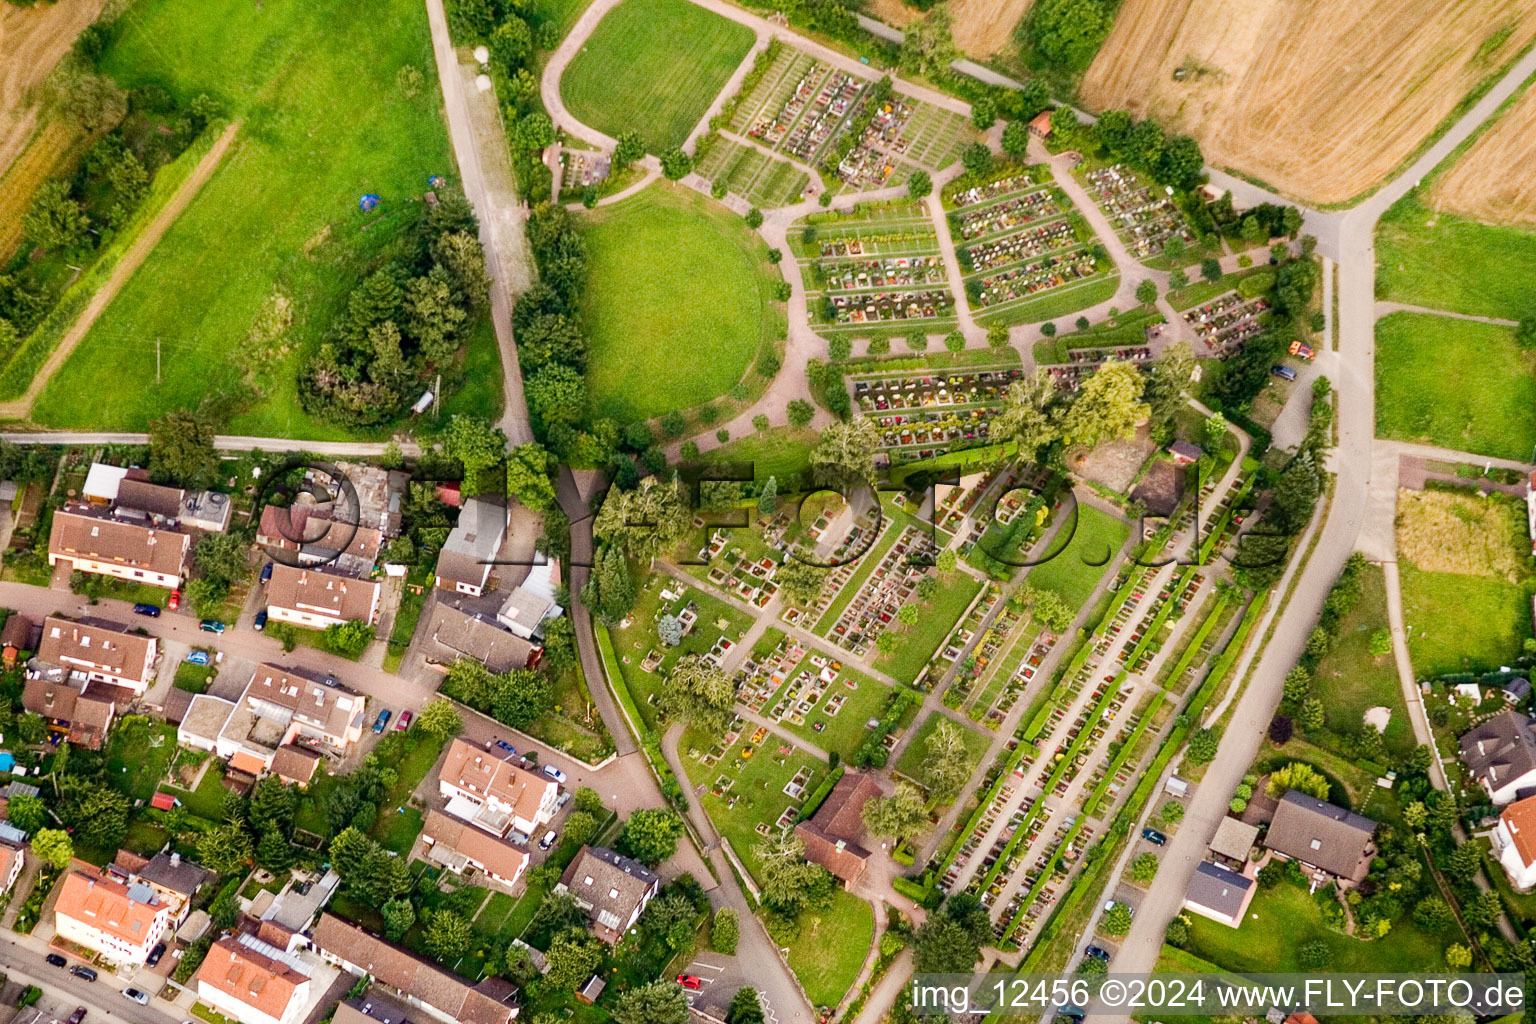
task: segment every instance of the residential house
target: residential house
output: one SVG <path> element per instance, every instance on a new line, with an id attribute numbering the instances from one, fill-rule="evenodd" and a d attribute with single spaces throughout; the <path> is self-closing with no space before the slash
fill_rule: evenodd
<path id="1" fill-rule="evenodd" d="M 1297 790 L 1290 790 L 1281 798 L 1264 840 L 1264 846 L 1283 857 L 1295 860 L 1318 871 L 1344 881 L 1358 883 L 1366 877 L 1376 850 L 1374 843 L 1375 821 Z"/>
<path id="2" fill-rule="evenodd" d="M 553 780 L 508 759 L 499 759 L 460 738 L 455 738 L 451 743 L 439 777 L 440 794 L 447 800 L 446 813 L 502 838 L 513 829 L 528 835 L 554 818 L 559 787 Z"/>
<path id="3" fill-rule="evenodd" d="M 804 841 L 806 860 L 824 867 L 850 887 L 855 886 L 871 853 L 863 845 L 865 830 L 862 819 L 863 806 L 871 799 L 881 795 L 881 787 L 871 775 L 847 770 L 812 817 L 796 825 L 796 834 Z"/>
<path id="4" fill-rule="evenodd" d="M 660 877 L 637 861 L 605 848 L 583 846 L 562 875 L 554 891 L 570 893 L 581 908 L 585 910 L 597 936 L 612 946 L 638 921 L 646 906 L 659 890 Z"/>
<path id="5" fill-rule="evenodd" d="M 236 770 L 255 777 L 273 768 L 279 750 L 289 744 L 341 755 L 363 735 L 366 699 L 358 692 L 327 678 L 315 680 L 293 669 L 263 663 L 257 667 L 239 703 L 230 710 L 214 741 L 214 752 Z M 214 722 L 222 709 L 209 704 L 208 721 Z M 202 712 L 196 700 L 188 718 Z M 179 732 L 193 733 L 185 721 Z M 193 737 L 193 745 L 201 746 L 200 737 Z"/>
<path id="6" fill-rule="evenodd" d="M 519 1007 L 512 1002 L 517 989 L 495 976 L 471 986 L 467 981 L 402 948 L 377 937 L 327 912 L 315 927 L 311 942 L 324 959 L 359 977 L 371 976 L 376 984 L 396 991 L 409 1005 L 446 1024 L 508 1024 L 518 1016 Z"/>
<path id="7" fill-rule="evenodd" d="M 159 851 L 133 873 L 132 880 L 148 884 L 155 892 L 161 901 L 172 908 L 177 924 L 184 922 L 192 907 L 192 902 L 211 874 L 208 870 L 174 852 Z"/>
<path id="8" fill-rule="evenodd" d="M 483 663 L 491 672 L 502 673 L 536 664 L 539 649 L 522 637 L 502 628 L 487 616 L 459 607 L 457 600 L 447 600 L 444 593 L 432 601 L 431 613 L 425 634 L 433 646 L 428 652 L 428 660 L 447 665 L 460 658 L 466 658 Z"/>
<path id="9" fill-rule="evenodd" d="M 133 691 L 110 684 L 80 681 L 57 671 L 28 678 L 23 689 L 23 704 L 26 710 L 43 716 L 51 730 L 75 744 L 92 749 L 100 748 L 119 708 L 131 703 L 134 697 Z"/>
<path id="10" fill-rule="evenodd" d="M 550 560 L 542 564 L 533 566 L 524 582 L 514 589 L 503 603 L 497 615 L 498 621 L 518 636 L 533 641 L 541 641 L 543 636 L 542 625 L 547 619 L 561 615 L 563 610 L 555 601 L 555 592 L 560 580 L 558 561 Z"/>
<path id="11" fill-rule="evenodd" d="M 268 548 L 278 563 L 298 567 L 323 566 L 329 571 L 347 575 L 365 576 L 371 573 L 380 553 L 383 537 L 379 530 L 361 525 L 350 519 L 337 519 L 333 510 L 308 504 L 297 504 L 290 507 L 264 505 L 256 537 L 257 543 Z"/>
<path id="12" fill-rule="evenodd" d="M 55 928 L 59 937 L 96 952 L 115 964 L 133 966 L 142 965 L 156 945 L 166 938 L 172 927 L 175 915 L 171 907 L 161 901 L 152 887 L 144 883 L 127 884 L 81 870 L 73 870 L 66 873 L 59 885 L 59 893 L 55 905 Z"/>
<path id="13" fill-rule="evenodd" d="M 14 612 L 6 618 L 4 626 L 0 631 L 0 662 L 8 669 L 13 667 L 23 652 L 35 652 L 41 640 L 41 626 L 22 612 Z"/>
<path id="14" fill-rule="evenodd" d="M 426 858 L 462 875 L 472 868 L 480 872 L 491 881 L 510 889 L 518 882 L 529 862 L 529 853 L 515 845 L 434 809 L 428 812 L 421 835 L 422 841 L 427 847 Z"/>
<path id="15" fill-rule="evenodd" d="M 222 532 L 227 529 L 232 517 L 233 506 L 228 495 L 214 491 L 187 492 L 182 498 L 178 515 L 182 527 L 209 532 Z"/>
<path id="16" fill-rule="evenodd" d="M 221 937 L 209 949 L 198 969 L 195 979 L 198 999 L 221 1014 L 242 1024 L 295 1024 L 304 1019 L 312 994 L 312 968 L 300 959 L 251 935 Z"/>
<path id="17" fill-rule="evenodd" d="M 386 997 L 370 985 L 359 995 L 337 1005 L 331 1024 L 420 1024 L 420 1019 L 412 1019 L 406 1006 Z"/>
<path id="18" fill-rule="evenodd" d="M 67 507 L 55 511 L 50 534 L 48 559 L 51 567 L 65 562 L 71 570 L 104 575 L 173 589 L 180 586 L 192 536 L 145 519 L 92 510 L 82 506 Z"/>
<path id="19" fill-rule="evenodd" d="M 508 513 L 504 504 L 489 496 L 474 496 L 465 500 L 460 510 L 458 522 L 449 535 L 440 551 L 436 568 L 435 584 L 438 588 L 476 596 L 482 595 L 506 534 Z"/>
<path id="20" fill-rule="evenodd" d="M 1463 735 L 1460 740 L 1461 759 L 1474 779 L 1483 786 L 1493 804 L 1503 806 L 1523 797 L 1536 794 L 1536 722 L 1511 708 L 1492 716 Z"/>
<path id="21" fill-rule="evenodd" d="M 1528 797 L 1504 807 L 1492 835 L 1492 846 L 1512 885 L 1519 890 L 1525 891 L 1536 887 L 1536 797 Z"/>
<path id="22" fill-rule="evenodd" d="M 378 611 L 381 591 L 376 581 L 310 568 L 299 568 L 275 562 L 267 589 L 267 610 L 271 619 L 317 629 L 357 621 L 373 624 Z"/>
<path id="23" fill-rule="evenodd" d="M 322 759 L 320 754 L 304 747 L 289 743 L 278 747 L 273 756 L 269 770 L 286 785 L 292 785 L 302 789 L 306 789 L 317 771 Z"/>
<path id="24" fill-rule="evenodd" d="M 1194 913 L 1234 928 L 1239 927 L 1251 897 L 1255 890 L 1254 881 L 1217 863 L 1205 861 L 1198 865 L 1186 892 L 1184 907 Z"/>
<path id="25" fill-rule="evenodd" d="M 34 663 L 38 671 L 48 666 L 59 668 L 83 680 L 104 682 L 131 690 L 134 695 L 142 695 L 154 680 L 154 667 L 159 651 L 156 637 L 128 632 L 114 625 L 92 621 L 75 621 L 51 614 L 45 620 Z"/>

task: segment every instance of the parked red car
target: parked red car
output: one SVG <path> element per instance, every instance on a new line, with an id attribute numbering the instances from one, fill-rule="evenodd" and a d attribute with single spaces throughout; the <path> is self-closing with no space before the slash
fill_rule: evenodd
<path id="1" fill-rule="evenodd" d="M 179 589 L 171 591 L 167 604 L 168 609 L 173 611 L 178 609 L 181 596 L 181 591 Z"/>
<path id="2" fill-rule="evenodd" d="M 696 976 L 685 974 L 677 976 L 677 981 L 683 988 L 696 991 L 701 989 L 702 985 L 701 979 Z"/>

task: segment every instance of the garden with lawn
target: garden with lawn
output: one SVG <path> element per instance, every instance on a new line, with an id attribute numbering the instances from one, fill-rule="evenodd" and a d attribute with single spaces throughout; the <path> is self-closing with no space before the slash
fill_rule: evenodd
<path id="1" fill-rule="evenodd" d="M 1410 657 L 1416 674 L 1423 677 L 1460 672 L 1492 671 L 1520 654 L 1522 641 L 1532 635 L 1531 600 L 1536 587 L 1530 579 L 1517 584 L 1494 578 L 1421 570 L 1411 562 L 1400 558 L 1399 566 Z"/>
<path id="2" fill-rule="evenodd" d="M 934 711 L 918 726 L 894 767 L 895 772 L 913 779 L 918 779 L 920 766 L 927 754 L 926 741 L 942 721 L 948 720 L 959 729 L 966 750 L 968 767 L 973 770 L 986 752 L 990 744 L 990 738 L 969 727 L 957 722 L 938 711 Z"/>
<path id="3" fill-rule="evenodd" d="M 626 0 L 605 16 L 561 77 L 560 92 L 570 112 L 582 122 L 615 138 L 625 130 L 637 131 L 649 152 L 658 153 L 684 142 L 754 44 L 751 29 L 684 0 Z"/>
<path id="4" fill-rule="evenodd" d="M 761 353 L 772 348 L 780 319 L 771 300 L 777 275 L 766 262 L 766 249 L 740 218 L 702 196 L 669 184 L 657 184 L 618 204 L 594 211 L 583 233 L 587 245 L 589 286 L 583 297 L 583 320 L 591 345 L 587 382 L 593 415 L 628 421 L 646 419 L 700 404 L 731 390 Z"/>
<path id="5" fill-rule="evenodd" d="M 1474 221 L 1424 207 L 1415 191 L 1401 199 L 1382 217 L 1377 230 L 1377 298 L 1430 308 L 1514 320 L 1536 313 L 1536 295 L 1530 288 L 1529 268 L 1536 262 L 1536 233 Z"/>
<path id="6" fill-rule="evenodd" d="M 354 432 L 307 415 L 298 405 L 296 367 L 314 350 L 377 255 L 418 218 L 429 176 L 454 174 L 424 10 L 408 0 L 383 0 L 369 9 L 368 31 L 359 32 L 354 9 L 284 0 L 257 5 L 220 0 L 194 6 L 166 0 L 146 0 L 125 10 L 100 63 L 125 88 L 164 87 L 182 104 L 206 93 L 244 124 L 224 160 L 45 388 L 33 411 L 34 420 L 54 427 L 139 429 L 168 408 L 194 407 L 209 394 L 241 392 L 244 372 L 231 355 L 244 345 L 257 316 L 277 293 L 298 311 L 275 363 L 257 373 L 260 397 L 228 425 L 232 433 L 333 440 Z M 487 328 L 470 331 L 466 369 L 473 384 L 445 400 L 443 413 L 500 414 L 498 357 L 492 332 Z M 378 206 L 365 214 L 358 207 L 364 193 L 382 197 Z M 109 387 L 115 398 L 109 403 L 80 401 Z M 406 66 L 417 71 L 415 86 L 396 82 Z"/>
<path id="7" fill-rule="evenodd" d="M 1189 951 L 1221 967 L 1240 972 L 1300 972 L 1306 970 L 1300 959 L 1300 950 L 1311 942 L 1322 942 L 1329 948 L 1328 969 L 1334 972 L 1379 972 L 1412 974 L 1442 971 L 1445 945 L 1460 938 L 1453 931 L 1443 935 L 1429 934 L 1417 926 L 1410 915 L 1399 919 L 1384 938 L 1368 942 L 1343 934 L 1327 924 L 1316 898 L 1303 887 L 1286 879 L 1273 889 L 1255 894 L 1241 927 L 1235 929 L 1194 914 L 1185 915 L 1189 920 Z"/>
<path id="8" fill-rule="evenodd" d="M 1337 643 L 1315 669 L 1313 692 L 1324 705 L 1328 728 L 1331 732 L 1354 734 L 1361 732 L 1364 713 L 1372 707 L 1386 707 L 1392 713 L 1383 736 L 1388 749 L 1397 755 L 1407 755 L 1416 744 L 1390 647 L 1381 654 L 1373 653 L 1389 641 L 1386 598 L 1380 566 L 1369 564 L 1361 574 L 1362 594 L 1352 613 L 1340 623 Z"/>
<path id="9" fill-rule="evenodd" d="M 828 910 L 802 912 L 796 920 L 797 934 L 787 945 L 787 961 L 814 1006 L 836 1006 L 853 985 L 868 954 L 874 935 L 874 917 L 871 905 L 841 888 L 836 888 Z"/>
<path id="10" fill-rule="evenodd" d="M 1047 560 L 1029 570 L 1027 579 L 1032 588 L 1053 590 L 1075 609 L 1081 609 L 1111 565 L 1130 533 L 1129 523 L 1078 501 L 1075 528 L 1071 518 L 1065 519 L 1043 555 Z"/>
<path id="11" fill-rule="evenodd" d="M 1519 350 L 1512 328 L 1427 314 L 1394 313 L 1377 322 L 1377 366 L 1376 389 L 1377 431 L 1380 436 L 1503 458 L 1528 459 L 1536 445 L 1536 353 Z"/>

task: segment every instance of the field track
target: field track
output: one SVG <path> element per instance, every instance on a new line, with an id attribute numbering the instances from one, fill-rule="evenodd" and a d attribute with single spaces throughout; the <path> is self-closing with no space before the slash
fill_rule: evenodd
<path id="1" fill-rule="evenodd" d="M 1443 209 L 1482 221 L 1536 228 L 1536 89 L 1527 86 L 1525 92 L 1485 134 L 1449 169 L 1442 174 L 1428 194 L 1428 205 L 1437 210 Z"/>
<path id="2" fill-rule="evenodd" d="M 33 404 L 51 377 L 65 362 L 75 347 L 86 335 L 93 324 L 152 251 L 160 239 L 190 203 L 205 182 L 209 179 L 236 138 L 240 124 L 237 120 L 226 128 L 177 191 L 121 257 L 100 289 L 96 292 L 44 363 L 21 398 L 0 404 L 0 418 L 23 419 L 29 415 Z"/>
<path id="3" fill-rule="evenodd" d="M 1014 30 L 1031 6 L 1032 0 L 950 0 L 948 7 L 952 20 L 952 38 L 958 50 L 971 57 L 988 58 L 1008 47 Z M 923 11 L 896 0 L 868 0 L 865 6 L 867 13 L 897 28 L 902 28 L 923 15 Z"/>
<path id="4" fill-rule="evenodd" d="M 1125 0 L 1110 35 L 1083 80 L 1081 94 L 1093 109 L 1125 108 L 1138 115 L 1154 114 L 1168 129 L 1196 136 L 1209 162 L 1247 173 L 1289 194 L 1316 203 L 1343 203 L 1380 184 L 1440 126 L 1478 85 L 1493 76 L 1536 37 L 1536 0 L 1365 0 L 1351 5 L 1322 0 Z"/>

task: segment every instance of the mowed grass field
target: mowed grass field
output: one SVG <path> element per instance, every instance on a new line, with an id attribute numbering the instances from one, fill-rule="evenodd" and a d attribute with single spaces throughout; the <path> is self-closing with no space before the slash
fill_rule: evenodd
<path id="1" fill-rule="evenodd" d="M 1536 441 L 1536 353 L 1522 352 L 1515 343 L 1512 328 L 1425 314 L 1395 313 L 1378 321 L 1376 387 L 1377 433 L 1384 437 L 1420 442 L 1478 454 L 1515 459 L 1529 458 Z"/>
<path id="2" fill-rule="evenodd" d="M 232 432 L 319 439 L 349 437 L 347 430 L 313 420 L 298 409 L 294 369 L 320 339 L 373 258 L 394 236 L 395 225 L 412 222 L 430 174 L 457 177 L 439 112 L 440 99 L 424 10 L 411 0 L 383 0 L 371 6 L 366 30 L 347 5 L 314 5 L 295 0 L 269 0 L 261 5 L 222 0 L 190 5 L 169 0 L 143 0 L 124 14 L 120 35 L 103 59 L 104 68 L 126 87 L 160 85 L 184 103 L 206 92 L 244 122 L 238 141 L 221 165 L 40 396 L 33 418 L 52 427 L 138 429 L 167 408 L 196 405 L 205 395 L 233 388 L 241 374 L 232 358 L 266 299 L 279 289 L 293 300 L 292 354 L 271 372 L 268 393 L 229 425 Z M 443 411 L 497 413 L 500 386 L 476 385 L 445 403 Z M 500 374 L 491 332 L 475 331 L 468 366 L 472 380 Z M 411 98 L 396 87 L 396 75 L 409 63 L 422 74 L 422 84 Z M 383 197 L 373 214 L 358 213 L 358 198 L 366 192 Z M 156 341 L 161 345 L 161 380 L 156 380 Z"/>
<path id="3" fill-rule="evenodd" d="M 587 380 L 592 411 L 624 421 L 647 419 L 675 409 L 685 409 L 722 394 L 739 381 L 764 343 L 770 322 L 770 281 L 765 271 L 764 248 L 739 217 L 699 195 L 669 184 L 658 184 L 623 202 L 594 212 L 585 233 L 590 286 L 583 297 L 583 321 L 592 345 Z"/>
<path id="4" fill-rule="evenodd" d="M 1413 192 L 1390 207 L 1379 223 L 1376 237 L 1378 298 L 1448 311 L 1513 320 L 1536 314 L 1536 291 L 1531 288 L 1531 267 L 1536 264 L 1536 233 L 1508 227 L 1487 224 L 1428 209 Z"/>
<path id="5" fill-rule="evenodd" d="M 1072 523 L 1068 519 L 1054 536 L 1045 555 L 1053 557 L 1028 570 L 1027 580 L 1032 587 L 1053 590 L 1075 608 L 1080 609 L 1090 596 L 1130 533 L 1129 523 L 1080 502 L 1077 506 L 1078 518 L 1075 531 L 1067 539 Z"/>
<path id="6" fill-rule="evenodd" d="M 1494 578 L 1422 571 L 1407 559 L 1399 559 L 1405 625 L 1410 629 L 1408 644 L 1413 668 L 1420 677 L 1467 671 L 1488 671 L 1511 663 L 1520 653 L 1523 640 L 1532 635 L 1531 601 L 1536 585 L 1531 579 L 1517 584 Z"/>
<path id="7" fill-rule="evenodd" d="M 606 15 L 561 77 L 561 94 L 571 113 L 585 123 L 613 137 L 628 129 L 637 131 L 649 152 L 657 153 L 684 142 L 755 41 L 751 29 L 683 0 L 627 0 Z"/>

